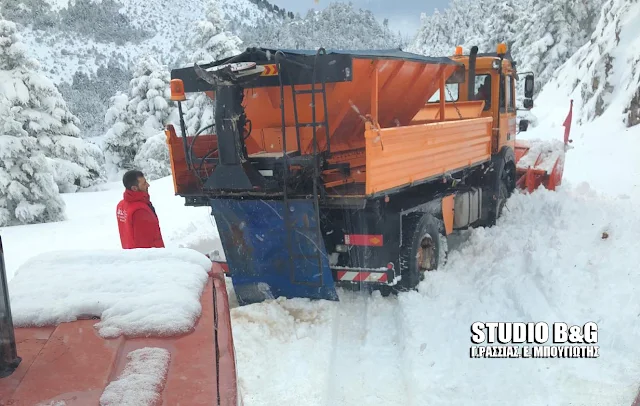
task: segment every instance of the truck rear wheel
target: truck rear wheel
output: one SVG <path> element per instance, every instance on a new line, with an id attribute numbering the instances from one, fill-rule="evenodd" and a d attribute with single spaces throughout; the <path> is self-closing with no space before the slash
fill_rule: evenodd
<path id="1" fill-rule="evenodd" d="M 491 187 L 493 195 L 493 199 L 489 215 L 489 225 L 492 226 L 496 224 L 498 218 L 501 216 L 507 201 L 512 194 L 515 188 L 515 164 L 510 154 L 505 151 L 494 158 L 494 168 L 493 175 L 491 179 Z"/>
<path id="2" fill-rule="evenodd" d="M 407 216 L 403 219 L 402 236 L 402 243 L 400 255 L 400 272 L 402 277 L 397 286 L 397 291 L 408 291 L 416 288 L 420 281 L 424 279 L 424 273 L 430 271 L 437 270 L 443 249 L 441 242 L 442 235 L 440 222 L 433 216 L 429 214 L 415 213 Z"/>

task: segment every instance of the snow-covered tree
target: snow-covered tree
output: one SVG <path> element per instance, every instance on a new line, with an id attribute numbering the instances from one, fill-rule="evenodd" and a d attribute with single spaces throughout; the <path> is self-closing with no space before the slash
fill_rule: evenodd
<path id="1" fill-rule="evenodd" d="M 190 34 L 187 46 L 190 53 L 189 62 L 201 64 L 208 63 L 240 53 L 240 48 L 242 45 L 240 38 L 228 31 L 228 23 L 221 8 L 220 0 L 208 0 L 206 12 L 206 19 L 196 23 L 194 32 Z"/>
<path id="2" fill-rule="evenodd" d="M 109 153 L 110 162 L 119 168 L 126 169 L 132 169 L 134 158 L 140 147 L 145 141 L 145 137 L 143 132 L 136 120 L 134 112 L 129 109 L 129 99 L 127 94 L 119 93 L 110 100 L 112 104 L 105 116 L 105 124 L 110 127 L 106 134 L 104 139 L 105 151 Z"/>
<path id="3" fill-rule="evenodd" d="M 2 91 L 16 120 L 29 135 L 37 141 L 37 149 L 45 155 L 52 165 L 55 180 L 62 192 L 74 192 L 80 187 L 88 187 L 102 179 L 104 172 L 102 153 L 97 146 L 80 138 L 80 132 L 77 126 L 78 120 L 68 109 L 64 100 L 55 85 L 40 71 L 39 63 L 27 56 L 26 48 L 20 40 L 15 23 L 0 18 L 0 70 Z"/>
<path id="4" fill-rule="evenodd" d="M 261 21 L 256 29 L 245 30 L 242 34 L 243 39 L 248 46 L 254 46 L 295 49 L 317 49 L 321 47 L 328 49 L 385 49 L 398 48 L 401 42 L 401 38 L 390 31 L 387 25 L 380 23 L 370 11 L 355 8 L 352 3 L 331 3 L 322 11 L 310 10 L 303 19 L 299 16 L 290 20 L 269 20 Z"/>
<path id="5" fill-rule="evenodd" d="M 0 226 L 58 221 L 64 219 L 64 203 L 59 194 L 59 190 L 55 181 L 53 169 L 41 150 L 37 139 L 25 128 L 24 105 L 30 103 L 29 89 L 21 79 L 20 73 L 37 68 L 35 61 L 26 58 L 24 48 L 17 37 L 15 24 L 0 17 L 0 90 L 0 154 Z"/>
<path id="6" fill-rule="evenodd" d="M 170 165 L 168 148 L 165 133 L 161 132 L 147 139 L 145 143 L 141 146 L 139 151 L 134 160 L 135 167 L 142 171 L 148 180 L 153 180 L 171 175 L 171 170 Z"/>
<path id="7" fill-rule="evenodd" d="M 200 21 L 196 24 L 194 33 L 190 35 L 188 43 L 188 64 L 196 63 L 200 64 L 209 63 L 241 53 L 242 42 L 240 38 L 228 31 L 228 22 L 224 17 L 219 0 L 209 0 L 205 20 Z M 187 102 L 185 122 L 188 134 L 193 135 L 201 129 L 211 126 L 214 122 L 214 101 L 204 93 L 200 93 Z"/>
<path id="8" fill-rule="evenodd" d="M 105 123 L 109 128 L 105 137 L 105 149 L 110 155 L 111 161 L 120 168 L 128 169 L 133 167 L 136 154 L 148 138 L 163 130 L 164 126 L 174 120 L 175 107 L 170 101 L 170 75 L 168 69 L 159 63 L 151 56 L 143 56 L 139 61 L 134 70 L 134 78 L 130 81 L 128 94 L 119 93 L 112 98 L 112 106 L 108 109 L 105 119 Z"/>
<path id="9" fill-rule="evenodd" d="M 606 114 L 621 120 L 628 126 L 640 125 L 640 56 L 637 51 L 640 44 L 640 38 L 636 35 L 640 10 L 640 3 L 636 0 L 606 0 L 600 14 L 593 19 L 598 22 L 591 37 L 555 74 L 555 78 L 547 85 L 552 91 L 542 97 L 554 97 L 559 92 L 567 95 L 575 101 L 574 110 L 575 123 L 582 124 Z"/>
<path id="10" fill-rule="evenodd" d="M 30 136 L 16 119 L 15 109 L 7 99 L 2 97 L 0 103 L 0 226 L 4 226 L 59 221 L 64 219 L 64 203 L 59 194 L 59 190 L 54 178 L 53 170 L 43 153 L 38 150 L 36 138 Z"/>
<path id="11" fill-rule="evenodd" d="M 474 0 L 451 0 L 449 7 L 443 12 L 424 17 L 414 41 L 409 50 L 418 53 L 435 56 L 451 55 L 458 44 L 462 46 L 468 51 L 474 45 L 478 46 L 480 52 L 495 52 L 496 45 L 501 42 L 507 43 L 520 71 L 533 71 L 536 75 L 536 93 L 549 81 L 560 66 L 587 41 L 594 29 L 603 0 L 550 0 L 543 2 L 536 0 L 488 0 L 480 3 Z"/>

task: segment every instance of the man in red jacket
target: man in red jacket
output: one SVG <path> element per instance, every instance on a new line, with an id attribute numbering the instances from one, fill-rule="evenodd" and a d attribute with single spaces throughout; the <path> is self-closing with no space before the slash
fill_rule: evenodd
<path id="1" fill-rule="evenodd" d="M 155 209 L 151 203 L 148 192 L 149 184 L 146 180 L 142 172 L 136 170 L 132 170 L 125 173 L 123 177 L 123 183 L 126 189 L 122 200 L 118 203 L 116 213 L 122 247 L 123 249 L 146 248 L 164 248 L 164 244 L 161 233 L 158 218 L 156 214 Z"/>

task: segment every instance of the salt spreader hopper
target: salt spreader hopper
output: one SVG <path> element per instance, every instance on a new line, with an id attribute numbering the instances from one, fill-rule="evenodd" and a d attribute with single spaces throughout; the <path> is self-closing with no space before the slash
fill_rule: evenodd
<path id="1" fill-rule="evenodd" d="M 187 206 L 211 206 L 221 238 L 233 285 L 241 305 L 281 296 L 337 300 L 335 286 L 377 285 L 384 293 L 415 288 L 425 271 L 436 269 L 445 248 L 440 244 L 454 229 L 493 224 L 516 184 L 515 147 L 516 122 L 515 93 L 516 69 L 503 44 L 495 54 L 478 54 L 475 46 L 467 57 L 458 49 L 455 57 L 427 57 L 397 50 L 375 51 L 302 51 L 250 48 L 238 55 L 200 66 L 172 70 L 172 99 L 179 104 L 182 130 L 180 137 L 171 124 L 166 129 L 176 195 L 184 196 Z M 203 126 L 196 134 L 186 135 L 183 105 L 189 93 L 207 94 L 215 111 L 215 125 Z M 527 77 L 527 101 L 533 96 L 533 75 Z"/>

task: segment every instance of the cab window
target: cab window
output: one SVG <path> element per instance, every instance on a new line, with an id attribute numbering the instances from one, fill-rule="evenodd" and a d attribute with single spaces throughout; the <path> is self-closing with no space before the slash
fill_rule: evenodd
<path id="1" fill-rule="evenodd" d="M 483 74 L 475 76 L 475 94 L 474 96 L 475 100 L 484 100 L 485 102 L 484 111 L 491 109 L 491 76 L 488 74 Z"/>
<path id="2" fill-rule="evenodd" d="M 515 81 L 511 76 L 510 79 L 511 98 L 511 102 L 509 106 L 512 111 L 514 111 L 516 110 L 515 101 L 515 94 L 516 96 L 515 87 Z"/>
<path id="3" fill-rule="evenodd" d="M 504 76 L 504 98 L 501 102 L 501 108 L 505 108 L 506 107 L 508 111 L 511 104 L 512 95 L 511 92 L 511 76 Z"/>
<path id="4" fill-rule="evenodd" d="M 445 102 L 453 102 L 458 101 L 459 83 L 449 83 L 445 85 Z M 438 89 L 434 95 L 428 100 L 428 103 L 435 103 L 440 101 L 440 90 Z"/>

